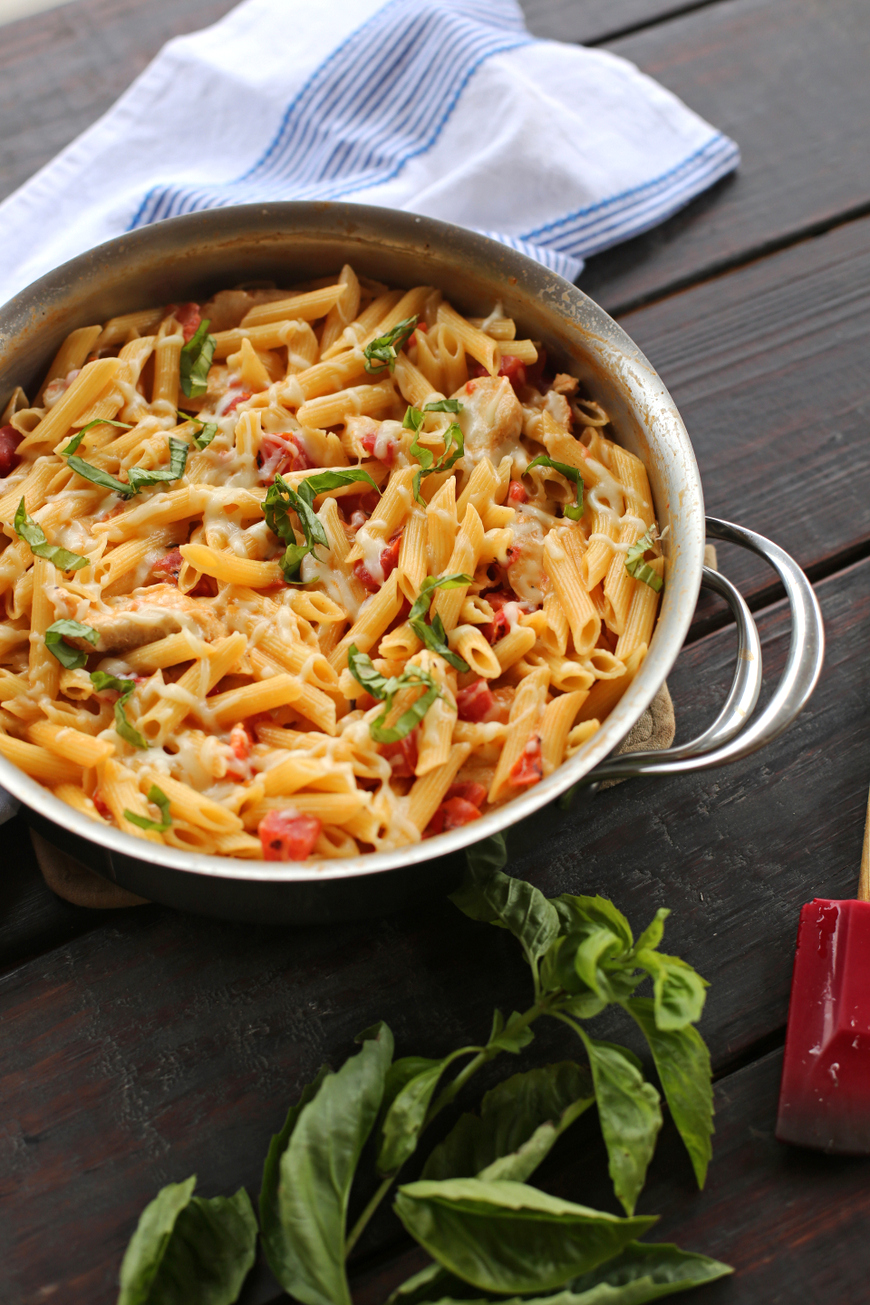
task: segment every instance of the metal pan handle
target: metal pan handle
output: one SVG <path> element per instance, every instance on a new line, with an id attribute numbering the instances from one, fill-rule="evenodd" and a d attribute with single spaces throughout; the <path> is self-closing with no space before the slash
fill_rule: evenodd
<path id="1" fill-rule="evenodd" d="M 707 536 L 746 547 L 766 560 L 778 574 L 784 586 L 791 614 L 791 637 L 786 665 L 779 683 L 767 707 L 752 720 L 761 685 L 761 648 L 757 627 L 744 599 L 726 577 L 704 567 L 702 585 L 720 594 L 730 605 L 738 630 L 738 659 L 734 679 L 725 703 L 714 723 L 694 740 L 669 750 L 638 752 L 608 758 L 585 777 L 583 784 L 646 775 L 670 775 L 710 768 L 739 760 L 774 740 L 793 722 L 811 695 L 820 674 L 824 651 L 824 631 L 819 603 L 806 576 L 789 555 L 772 541 L 743 527 L 712 518 L 706 518 Z"/>

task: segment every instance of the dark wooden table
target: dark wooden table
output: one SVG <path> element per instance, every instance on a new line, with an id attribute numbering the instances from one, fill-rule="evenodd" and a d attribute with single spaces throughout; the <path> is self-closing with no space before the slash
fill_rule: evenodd
<path id="1" fill-rule="evenodd" d="M 796 556 L 815 582 L 827 623 L 828 655 L 820 687 L 797 725 L 768 750 L 726 770 L 662 781 L 638 781 L 601 794 L 531 860 L 513 868 L 548 891 L 603 891 L 639 924 L 661 904 L 673 908 L 666 942 L 713 981 L 703 1025 L 718 1079 L 715 1154 L 706 1191 L 699 1196 L 672 1130 L 666 1128 L 639 1209 L 663 1214 L 656 1236 L 726 1259 L 738 1273 L 696 1295 L 708 1305 L 870 1300 L 870 1162 L 791 1151 L 774 1141 L 773 1130 L 797 915 L 812 895 L 850 896 L 855 888 L 870 767 L 870 585 L 870 364 L 870 13 L 862 0 L 525 0 L 530 27 L 539 35 L 600 44 L 635 61 L 742 145 L 743 168 L 660 229 L 591 261 L 580 284 L 619 318 L 660 370 L 694 438 L 710 511 L 768 533 Z M 384 1017 L 396 1032 L 399 1052 L 432 1055 L 481 1036 L 494 1003 L 522 1008 L 527 976 L 510 940 L 465 919 L 445 900 L 417 913 L 336 928 L 293 931 L 216 922 L 153 906 L 105 914 L 69 907 L 44 888 L 20 820 L 3 828 L 4 865 L 0 882 L 0 1299 L 5 1302 L 113 1302 L 119 1260 L 141 1209 L 162 1184 L 197 1172 L 203 1194 L 258 1189 L 262 1156 L 290 1101 L 323 1060 L 340 1063 L 359 1028 Z M 0 194 L 11 191 L 102 112 L 170 36 L 209 24 L 230 6 L 223 0 L 79 0 L 0 30 Z M 729 680 L 735 640 L 722 613 L 703 606 L 671 681 L 683 739 L 710 720 Z M 353 1268 L 355 1297 L 373 1305 L 419 1261 L 395 1223 L 375 1222 Z M 782 666 L 788 631 L 780 593 L 760 563 L 723 549 L 719 561 L 758 612 L 769 676 Z M 592 1204 L 613 1201 L 584 1175 L 602 1167 L 595 1137 L 577 1124 L 544 1177 L 551 1188 Z M 574 1054 L 556 1029 L 534 1042 L 529 1064 Z M 278 1298 L 274 1282 L 258 1266 L 242 1298 L 250 1305 Z"/>

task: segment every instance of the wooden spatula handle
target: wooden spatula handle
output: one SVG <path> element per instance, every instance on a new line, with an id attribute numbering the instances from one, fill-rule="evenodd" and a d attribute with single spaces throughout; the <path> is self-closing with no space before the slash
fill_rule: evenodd
<path id="1" fill-rule="evenodd" d="M 861 863 L 857 895 L 857 899 L 861 901 L 870 901 L 870 797 L 868 797 L 868 805 L 863 842 Z"/>

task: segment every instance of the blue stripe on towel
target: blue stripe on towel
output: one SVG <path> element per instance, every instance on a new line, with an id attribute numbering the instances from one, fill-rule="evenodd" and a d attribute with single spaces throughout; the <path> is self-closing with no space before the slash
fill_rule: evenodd
<path id="1" fill-rule="evenodd" d="M 449 119 L 468 80 L 486 58 L 531 42 L 519 9 L 511 4 L 490 5 L 468 0 L 421 0 L 412 9 L 405 0 L 392 0 L 353 34 L 318 68 L 288 108 L 278 133 L 259 161 L 244 175 L 225 184 L 198 188 L 177 186 L 155 187 L 147 194 L 129 229 L 199 209 L 278 199 L 333 200 L 386 182 L 398 174 L 410 159 L 432 147 Z"/>

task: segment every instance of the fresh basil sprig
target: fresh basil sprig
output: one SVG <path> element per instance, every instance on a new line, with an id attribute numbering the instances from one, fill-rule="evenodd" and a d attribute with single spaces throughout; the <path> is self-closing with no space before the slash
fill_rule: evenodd
<path id="1" fill-rule="evenodd" d="M 406 343 L 415 329 L 419 319 L 418 314 L 401 321 L 387 333 L 372 340 L 363 350 L 365 371 L 370 374 L 378 375 L 387 370 L 392 374 L 399 353 Z"/>
<path id="2" fill-rule="evenodd" d="M 119 696 L 114 705 L 115 729 L 119 736 L 130 745 L 142 751 L 150 746 L 143 736 L 130 723 L 126 715 L 125 707 L 136 687 L 135 681 L 122 679 L 102 671 L 90 672 L 91 681 L 97 691 L 109 690 L 118 692 Z"/>
<path id="3" fill-rule="evenodd" d="M 424 718 L 429 708 L 440 695 L 440 689 L 430 674 L 418 666 L 407 666 L 399 676 L 386 678 L 378 672 L 367 654 L 360 653 L 355 644 L 350 647 L 348 659 L 348 666 L 353 677 L 374 698 L 385 703 L 384 712 L 369 724 L 370 737 L 378 743 L 394 743 L 406 737 Z M 400 690 L 421 687 L 426 691 L 398 719 L 392 727 L 386 727 L 386 721 L 396 695 Z"/>
<path id="4" fill-rule="evenodd" d="M 61 619 L 49 626 L 45 633 L 45 644 L 54 657 L 67 669 L 78 669 L 85 666 L 87 658 L 86 653 L 66 642 L 66 636 L 82 638 L 95 646 L 98 641 L 98 632 L 92 627 L 70 619 Z"/>
<path id="5" fill-rule="evenodd" d="M 169 828 L 172 823 L 170 815 L 170 801 L 167 796 L 156 784 L 152 784 L 147 795 L 147 799 L 160 809 L 162 818 L 159 822 L 125 809 L 123 815 L 129 821 L 144 830 L 161 832 Z"/>
<path id="6" fill-rule="evenodd" d="M 217 424 L 204 422 L 196 416 L 177 409 L 177 416 L 186 422 L 190 422 L 200 427 L 200 434 L 195 436 L 193 441 L 196 447 L 201 451 L 209 445 L 217 434 L 219 429 Z"/>
<path id="7" fill-rule="evenodd" d="M 437 463 L 432 450 L 420 445 L 417 437 L 422 427 L 425 414 L 429 412 L 442 412 L 457 413 L 462 410 L 462 404 L 456 399 L 445 399 L 425 405 L 422 410 L 408 406 L 403 421 L 403 428 L 413 430 L 415 436 L 408 451 L 420 462 L 420 469 L 413 477 L 413 493 L 418 503 L 425 504 L 420 491 L 422 479 L 432 473 L 451 469 L 464 454 L 464 435 L 458 423 L 451 423 L 444 433 L 444 450 Z"/>
<path id="8" fill-rule="evenodd" d="M 367 472 L 358 467 L 332 469 L 302 480 L 295 491 L 278 473 L 269 488 L 263 504 L 264 517 L 270 529 L 287 547 L 280 563 L 282 571 L 288 582 L 298 582 L 302 559 L 318 545 L 328 550 L 329 541 L 324 528 L 313 508 L 313 504 L 318 495 L 356 482 L 365 482 L 380 494 L 378 486 Z M 296 512 L 304 537 L 304 543 L 298 543 L 289 515 L 291 511 Z"/>
<path id="9" fill-rule="evenodd" d="M 682 961 L 658 952 L 667 911 L 660 911 L 636 941 L 626 918 L 604 897 L 565 896 L 549 899 L 537 888 L 503 873 L 507 850 L 500 834 L 469 849 L 467 877 L 452 899 L 467 914 L 515 935 L 531 968 L 535 1003 L 507 1020 L 496 1010 L 488 1040 L 433 1059 L 409 1055 L 394 1060 L 392 1031 L 381 1021 L 359 1035 L 360 1049 L 334 1073 L 325 1066 L 304 1090 L 269 1147 L 260 1195 L 260 1217 L 265 1257 L 282 1287 L 303 1305 L 352 1305 L 345 1261 L 432 1123 L 476 1074 L 501 1053 L 517 1055 L 531 1042 L 534 1021 L 550 1015 L 577 1034 L 589 1060 L 589 1067 L 566 1061 L 537 1066 L 504 1079 L 486 1093 L 477 1111 L 463 1114 L 428 1156 L 418 1180 L 399 1185 L 393 1208 L 407 1231 L 431 1256 L 431 1262 L 395 1290 L 386 1305 L 471 1305 L 486 1297 L 538 1305 L 557 1298 L 561 1305 L 638 1305 L 723 1277 L 730 1266 L 670 1245 L 636 1241 L 654 1219 L 634 1216 L 633 1207 L 661 1121 L 658 1095 L 630 1050 L 589 1037 L 581 1022 L 611 1003 L 630 1013 L 649 1043 L 669 1105 L 702 1185 L 709 1155 L 711 1101 L 709 1056 L 693 1025 L 700 1012 L 704 982 Z M 238 1297 L 244 1265 L 253 1257 L 250 1240 L 210 1220 L 198 1237 L 189 1226 L 176 1238 L 196 1180 L 165 1188 L 144 1212 L 123 1262 L 121 1305 L 157 1305 L 163 1296 L 148 1293 L 170 1271 L 195 1305 L 228 1305 Z M 564 1132 L 596 1104 L 615 1188 L 628 1217 L 620 1217 L 547 1194 L 528 1181 Z M 363 1149 L 374 1157 L 379 1186 L 367 1174 L 363 1211 L 348 1229 L 347 1214 Z M 196 1293 L 177 1258 L 182 1253 L 212 1265 L 212 1294 Z M 390 682 L 354 652 L 353 660 L 368 691 L 385 694 Z M 631 995 L 647 975 L 654 978 L 653 998 Z"/>
<path id="10" fill-rule="evenodd" d="M 208 334 L 209 319 L 203 319 L 192 338 L 182 347 L 180 357 L 180 382 L 183 393 L 189 398 L 197 398 L 206 394 L 208 373 L 211 365 L 217 342 L 215 337 Z"/>
<path id="11" fill-rule="evenodd" d="M 663 579 L 644 559 L 645 552 L 653 547 L 655 526 L 651 526 L 628 550 L 626 555 L 625 566 L 629 575 L 647 585 L 656 592 L 660 592 L 663 587 Z"/>
<path id="12" fill-rule="evenodd" d="M 564 515 L 574 521 L 579 521 L 583 514 L 583 493 L 584 483 L 579 469 L 552 459 L 547 455 L 541 454 L 531 461 L 526 469 L 528 471 L 537 466 L 542 466 L 557 471 L 575 484 L 576 490 L 576 504 L 564 506 Z"/>
<path id="13" fill-rule="evenodd" d="M 13 520 L 13 527 L 17 535 L 28 543 L 34 556 L 40 557 L 51 562 L 60 569 L 66 571 L 76 571 L 90 565 L 89 559 L 56 545 L 48 544 L 44 531 L 26 512 L 25 497 L 21 498 Z"/>
<path id="14" fill-rule="evenodd" d="M 427 648 L 441 656 L 460 673 L 468 672 L 469 666 L 463 659 L 449 648 L 446 632 L 440 616 L 436 612 L 430 625 L 425 620 L 431 600 L 431 595 L 437 587 L 447 590 L 471 584 L 473 577 L 462 573 L 458 573 L 441 577 L 426 577 L 421 584 L 419 593 L 408 615 L 408 623 Z"/>

